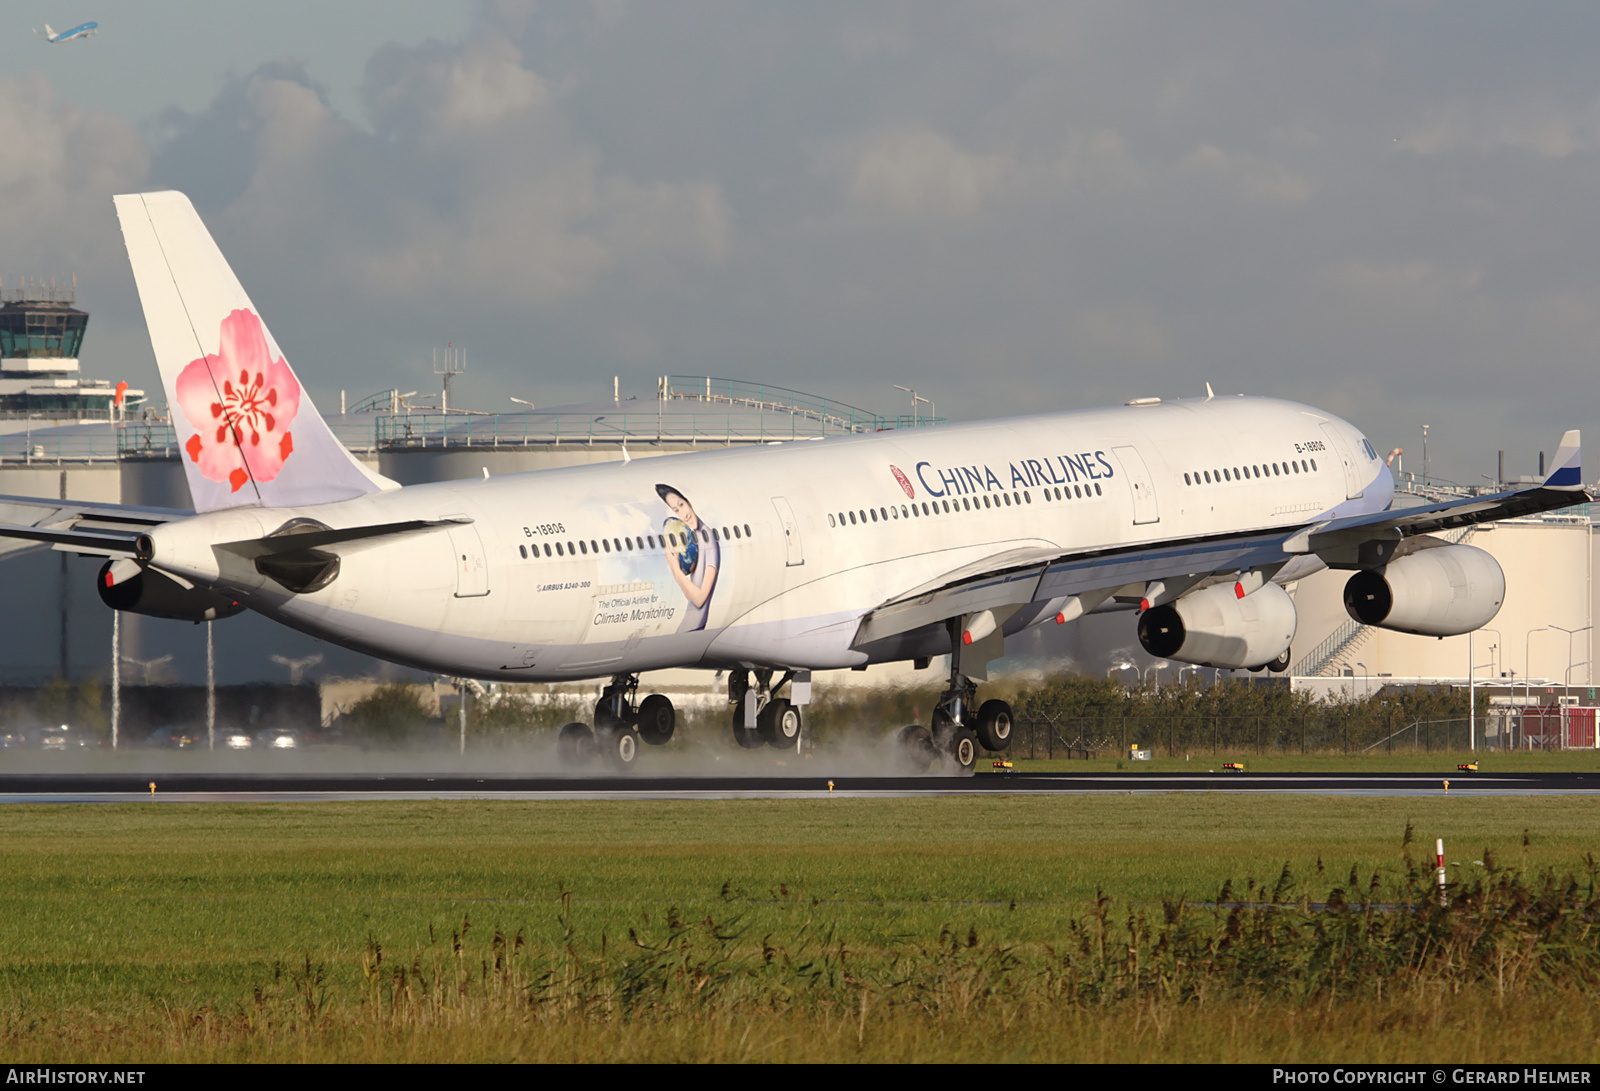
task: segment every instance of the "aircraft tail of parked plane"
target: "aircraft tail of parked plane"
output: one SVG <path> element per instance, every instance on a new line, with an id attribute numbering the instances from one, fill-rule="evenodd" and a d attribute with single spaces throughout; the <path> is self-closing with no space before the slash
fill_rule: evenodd
<path id="1" fill-rule="evenodd" d="M 1096 610 L 1127 609 L 1143 648 L 1163 658 L 1225 669 L 1288 670 L 1299 617 L 1285 585 L 1325 567 L 1349 571 L 1344 606 L 1363 625 L 1433 636 L 1464 634 L 1489 623 L 1504 600 L 1505 576 L 1488 552 L 1431 533 L 1585 502 L 1578 432 L 1564 435 L 1550 475 L 1537 485 L 1391 510 L 1395 482 L 1374 447 L 1353 425 L 1312 407 L 1261 397 L 1142 398 L 1117 407 L 736 448 L 401 488 L 359 465 L 327 428 L 186 197 L 168 192 L 115 198 L 197 511 L 192 512 L 40 498 L 0 497 L 0 538 L 104 558 L 100 595 L 114 609 L 199 622 L 249 609 L 322 639 L 439 674 L 527 682 L 607 678 L 591 723 L 563 727 L 557 749 L 574 762 L 599 751 L 620 767 L 673 736 L 676 713 L 662 694 L 636 699 L 640 672 L 676 665 L 726 671 L 733 739 L 743 746 L 794 747 L 812 671 L 949 655 L 949 678 L 927 725 L 903 726 L 896 737 L 909 763 L 972 770 L 979 747 L 1003 751 L 1010 741 L 1011 708 L 976 695 L 1006 639 L 1034 625 L 1070 622 Z"/>
<path id="2" fill-rule="evenodd" d="M 202 512 L 247 504 L 268 507 L 326 503 L 396 486 L 356 461 L 333 436 L 187 197 L 176 191 L 114 197 L 196 510 Z"/>
<path id="3" fill-rule="evenodd" d="M 58 33 L 46 23 L 44 27 L 44 36 L 49 44 L 58 44 L 69 41 L 84 39 L 97 34 L 98 22 L 89 21 Z"/>

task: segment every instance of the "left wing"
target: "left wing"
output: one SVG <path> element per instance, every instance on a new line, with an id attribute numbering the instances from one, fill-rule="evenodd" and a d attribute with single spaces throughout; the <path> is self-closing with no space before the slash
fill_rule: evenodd
<path id="1" fill-rule="evenodd" d="M 44 544 L 66 551 L 116 557 L 133 556 L 135 539 L 150 528 L 195 514 L 186 510 L 28 497 L 0 496 L 0 558 Z"/>

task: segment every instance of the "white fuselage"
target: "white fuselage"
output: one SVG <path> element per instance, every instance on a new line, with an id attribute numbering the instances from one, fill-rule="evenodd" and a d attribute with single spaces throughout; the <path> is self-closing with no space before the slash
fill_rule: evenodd
<path id="1" fill-rule="evenodd" d="M 739 448 L 388 490 L 337 503 L 294 509 L 237 508 L 200 515 L 152 530 L 157 568 L 231 593 L 252 608 L 297 629 L 380 657 L 447 674 L 530 682 L 582 678 L 674 666 L 776 666 L 825 670 L 948 650 L 948 645 L 873 651 L 852 646 L 863 616 L 876 607 L 1001 554 L 1062 555 L 1305 525 L 1325 517 L 1386 509 L 1394 492 L 1387 470 L 1356 428 L 1309 407 L 1263 398 L 1219 397 Z M 469 523 L 326 547 L 341 558 L 338 577 L 321 590 L 296 596 L 213 544 L 261 538 L 298 516 L 336 528 L 455 516 Z M 693 529 L 698 558 L 685 558 L 662 538 Z"/>

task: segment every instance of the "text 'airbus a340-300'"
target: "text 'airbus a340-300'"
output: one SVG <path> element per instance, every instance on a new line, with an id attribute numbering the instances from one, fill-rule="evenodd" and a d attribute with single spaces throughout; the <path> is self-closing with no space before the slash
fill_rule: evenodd
<path id="1" fill-rule="evenodd" d="M 1297 610 L 1284 585 L 1325 567 L 1349 570 L 1346 609 L 1363 624 L 1435 636 L 1465 634 L 1491 621 L 1505 594 L 1502 571 L 1486 551 L 1428 536 L 1432 532 L 1584 503 L 1578 432 L 1564 435 L 1548 478 L 1534 487 L 1391 510 L 1393 479 L 1371 444 L 1352 424 L 1305 405 L 1259 397 L 1208 397 L 811 440 L 402 487 L 356 461 L 332 435 L 188 199 L 175 191 L 114 198 L 193 497 L 194 512 L 30 498 L 0 498 L 0 534 L 104 558 L 99 593 L 114 609 L 200 621 L 251 609 L 305 633 L 402 664 L 447 675 L 518 682 L 608 678 L 592 722 L 563 727 L 557 749 L 574 762 L 600 753 L 621 768 L 674 735 L 675 709 L 661 694 L 637 699 L 640 672 L 675 666 L 727 671 L 734 736 L 742 746 L 794 746 L 813 671 L 949 655 L 949 679 L 929 723 L 900 729 L 904 757 L 916 766 L 970 772 L 981 748 L 1004 751 L 1011 736 L 1011 708 L 976 694 L 1007 638 L 1032 625 L 1070 622 L 1095 610 L 1135 610 L 1138 640 L 1158 657 L 1226 669 L 1287 669 Z"/>

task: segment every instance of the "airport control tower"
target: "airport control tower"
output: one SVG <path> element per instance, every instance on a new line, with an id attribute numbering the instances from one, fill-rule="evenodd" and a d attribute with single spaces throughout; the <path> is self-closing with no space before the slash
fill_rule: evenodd
<path id="1" fill-rule="evenodd" d="M 112 382 L 81 378 L 78 359 L 89 316 L 75 307 L 76 288 L 57 288 L 53 280 L 47 284 L 36 280 L 11 289 L 0 284 L 0 434 L 58 424 L 113 420 L 144 404 L 144 391 L 126 389 L 120 408 L 115 405 L 117 390 Z"/>

